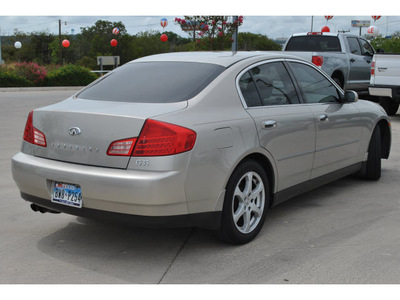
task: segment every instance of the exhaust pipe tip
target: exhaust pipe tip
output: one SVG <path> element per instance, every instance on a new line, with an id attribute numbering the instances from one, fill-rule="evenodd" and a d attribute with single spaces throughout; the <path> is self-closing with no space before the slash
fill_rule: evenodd
<path id="1" fill-rule="evenodd" d="M 32 203 L 30 206 L 33 211 L 35 212 L 39 212 L 43 214 L 47 212 L 56 214 L 60 213 L 60 212 L 52 210 L 39 206 L 36 204 Z"/>
<path id="2" fill-rule="evenodd" d="M 36 204 L 32 204 L 30 205 L 31 209 L 35 212 L 38 212 L 39 210 L 37 205 Z"/>

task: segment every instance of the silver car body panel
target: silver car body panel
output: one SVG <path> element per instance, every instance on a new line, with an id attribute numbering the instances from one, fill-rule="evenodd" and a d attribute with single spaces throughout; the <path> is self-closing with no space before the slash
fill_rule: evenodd
<path id="1" fill-rule="evenodd" d="M 362 162 L 365 158 L 373 129 L 380 119 L 390 120 L 378 105 L 361 100 L 354 103 L 309 105 L 299 104 L 258 108 L 247 108 L 237 85 L 238 76 L 251 65 L 292 58 L 281 53 L 239 53 L 237 57 L 225 53 L 217 54 L 173 54 L 152 56 L 138 60 L 201 61 L 230 66 L 196 96 L 186 102 L 167 104 L 115 103 L 69 99 L 61 103 L 34 111 L 34 125 L 45 132 L 46 138 L 54 137 L 54 141 L 49 141 L 48 149 L 23 142 L 21 152 L 12 158 L 13 176 L 21 192 L 50 201 L 51 183 L 55 181 L 78 184 L 82 187 L 83 207 L 113 212 L 149 216 L 169 216 L 218 211 L 222 210 L 225 188 L 230 176 L 243 159 L 254 154 L 260 155 L 270 162 L 273 179 L 271 189 L 274 194 L 321 175 L 326 174 L 340 167 Z M 194 130 L 197 135 L 195 146 L 191 151 L 177 155 L 160 157 L 112 157 L 105 155 L 106 148 L 114 140 L 138 136 L 146 117 L 156 120 L 174 124 Z M 68 146 L 98 146 L 99 153 L 88 153 L 87 149 L 67 150 Z M 269 131 L 261 127 L 262 122 L 274 120 L 278 125 Z M 69 135 L 68 130 L 72 127 L 79 127 L 83 132 L 76 136 Z M 328 114 L 328 123 L 320 123 L 317 117 L 322 114 Z M 86 132 L 93 140 L 84 140 Z"/>

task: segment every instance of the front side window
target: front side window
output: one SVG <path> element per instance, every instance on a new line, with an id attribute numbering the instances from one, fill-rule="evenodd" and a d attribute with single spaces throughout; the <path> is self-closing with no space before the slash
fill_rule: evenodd
<path id="1" fill-rule="evenodd" d="M 272 63 L 268 63 L 254 67 L 243 75 L 242 76 L 239 81 L 239 87 L 248 107 L 259 106 L 284 105 L 292 103 L 299 103 L 299 101 L 293 84 L 282 62 L 274 62 Z"/>
<path id="2" fill-rule="evenodd" d="M 360 39 L 361 49 L 362 55 L 366 55 L 371 56 L 374 54 L 374 51 L 370 44 L 365 40 L 364 39 Z"/>
<path id="3" fill-rule="evenodd" d="M 129 63 L 117 69 L 113 72 L 105 76 L 79 93 L 77 97 L 82 99 L 106 101 L 144 103 L 167 103 L 178 102 L 188 100 L 195 96 L 200 92 L 220 74 L 226 69 L 219 65 L 204 63 L 182 62 L 140 62 L 136 63 Z"/>
<path id="4" fill-rule="evenodd" d="M 291 62 L 290 64 L 296 77 L 299 84 L 303 90 L 305 99 L 303 100 L 307 103 L 336 103 L 340 100 L 340 96 L 338 91 L 332 83 L 325 77 L 319 72 L 313 68 L 309 66 L 304 64 Z"/>

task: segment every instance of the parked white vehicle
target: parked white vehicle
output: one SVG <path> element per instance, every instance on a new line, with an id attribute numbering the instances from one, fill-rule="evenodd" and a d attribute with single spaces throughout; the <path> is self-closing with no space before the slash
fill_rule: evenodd
<path id="1" fill-rule="evenodd" d="M 395 115 L 398 109 L 400 101 L 400 54 L 385 54 L 382 53 L 374 55 L 371 67 L 371 73 L 369 91 L 370 95 L 379 96 L 379 104 L 384 108 L 388 115 Z"/>

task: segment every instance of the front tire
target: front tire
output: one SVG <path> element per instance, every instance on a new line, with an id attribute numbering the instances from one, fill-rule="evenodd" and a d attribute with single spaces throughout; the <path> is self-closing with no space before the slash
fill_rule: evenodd
<path id="1" fill-rule="evenodd" d="M 238 166 L 232 175 L 227 184 L 222 215 L 222 220 L 221 227 L 218 233 L 219 238 L 226 242 L 234 244 L 244 244 L 249 242 L 255 238 L 261 229 L 263 225 L 270 200 L 270 194 L 267 176 L 263 168 L 256 162 L 252 160 L 246 160 Z"/>

